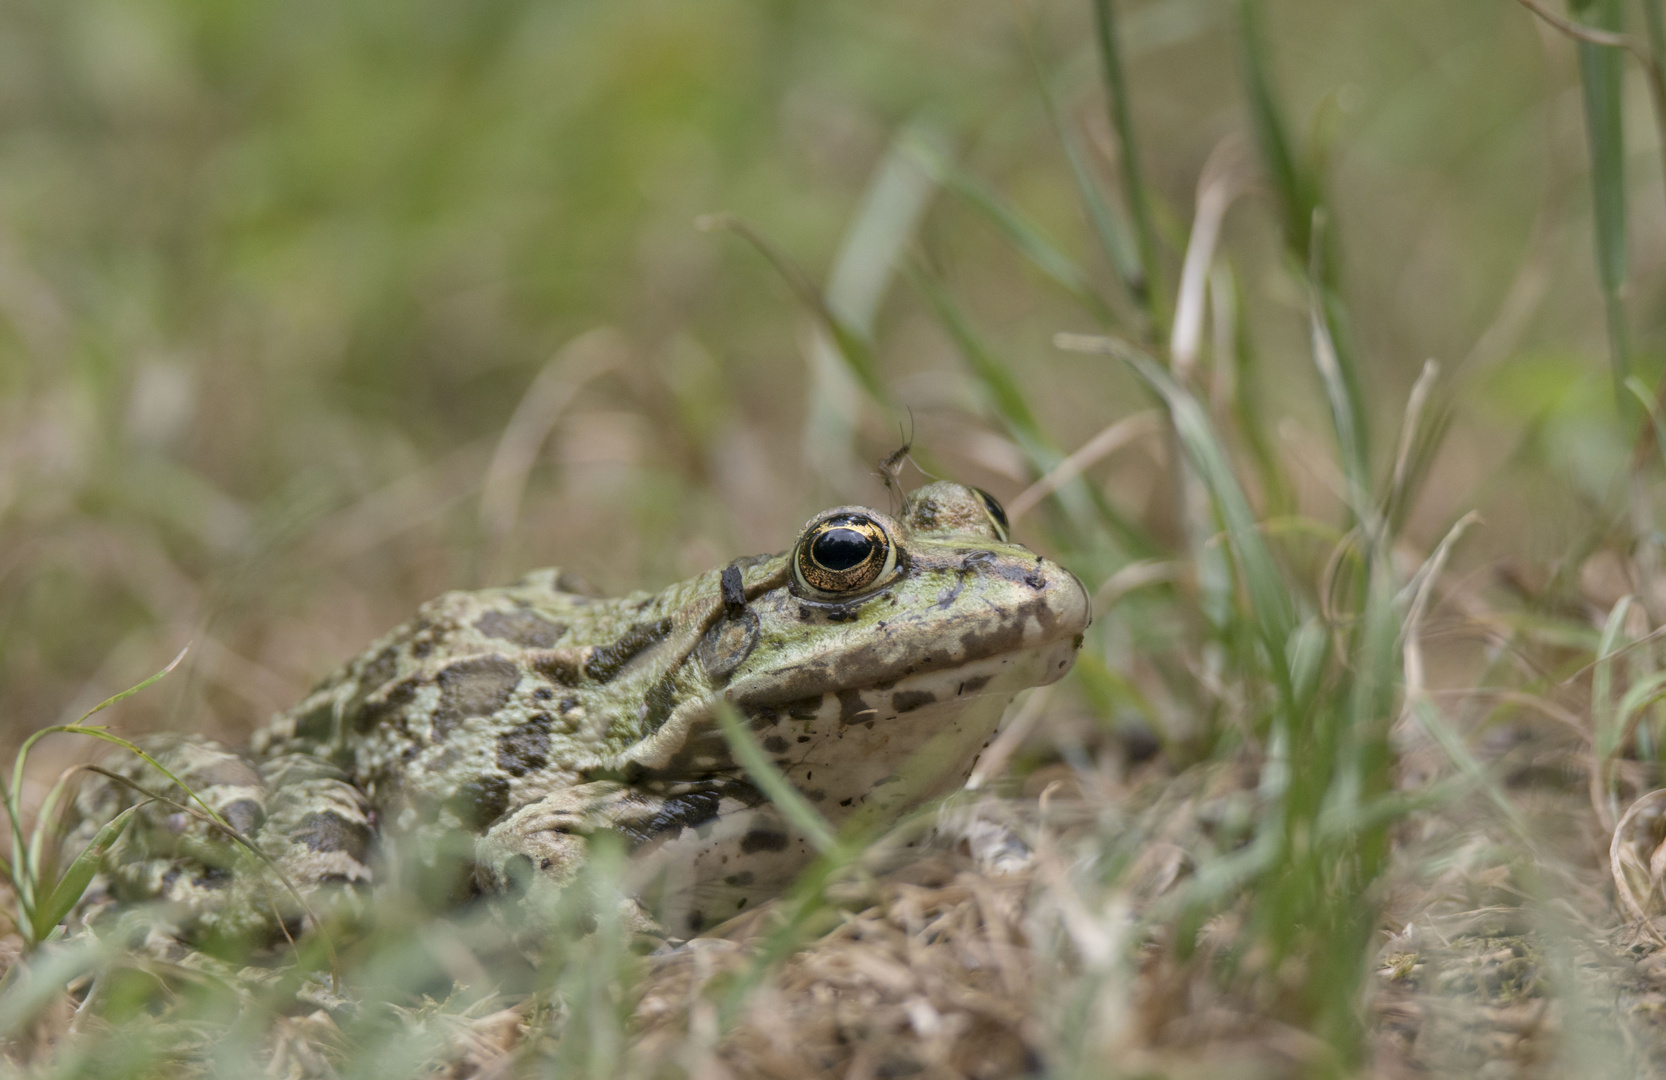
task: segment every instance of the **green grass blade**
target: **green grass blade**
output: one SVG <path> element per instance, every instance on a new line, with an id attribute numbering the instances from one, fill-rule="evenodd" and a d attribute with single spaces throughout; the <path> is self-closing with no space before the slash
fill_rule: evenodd
<path id="1" fill-rule="evenodd" d="M 137 747 L 111 736 L 105 736 L 101 729 L 80 727 L 88 718 L 127 699 L 159 681 L 181 663 L 190 648 L 189 642 L 164 668 L 148 678 L 104 700 L 82 715 L 76 725 L 53 725 L 36 731 L 26 738 L 15 754 L 11 785 L 0 792 L 0 799 L 4 800 L 13 841 L 13 861 L 10 865 L 10 875 L 20 908 L 32 921 L 39 890 L 37 857 L 39 847 L 28 842 L 22 832 L 20 797 L 28 755 L 40 738 L 56 732 L 99 733 L 100 737 L 123 743 L 138 753 Z"/>
<path id="2" fill-rule="evenodd" d="M 730 702 L 719 699 L 713 702 L 714 715 L 725 738 L 741 765 L 787 819 L 796 828 L 824 855 L 834 852 L 839 846 L 837 834 L 823 816 L 790 782 L 773 763 L 745 725 L 739 713 Z"/>
<path id="3" fill-rule="evenodd" d="M 48 734 L 79 729 L 84 731 L 101 730 L 80 728 L 90 717 L 127 699 L 156 683 L 177 667 L 183 660 L 190 648 L 188 643 L 165 667 L 145 680 L 106 699 L 83 714 L 75 724 L 52 726 L 32 733 L 24 742 L 18 752 L 14 763 L 12 791 L 16 792 L 21 788 L 27 755 L 37 741 Z M 113 739 L 128 746 L 133 746 L 123 740 Z"/>
<path id="4" fill-rule="evenodd" d="M 79 900 L 99 867 L 100 861 L 118 839 L 135 812 L 145 804 L 140 803 L 126 809 L 102 827 L 84 850 L 75 858 L 51 892 L 34 910 L 31 922 L 34 942 L 42 941 Z"/>
<path id="5" fill-rule="evenodd" d="M 1018 250 L 1043 275 L 1104 322 L 1115 323 L 1115 316 L 1094 290 L 1085 271 L 1037 226 L 986 183 L 957 166 L 942 152 L 920 146 L 916 154 L 925 169 L 941 183 L 983 214 Z"/>
<path id="6" fill-rule="evenodd" d="M 1618 720 L 1615 711 L 1612 691 L 1614 661 L 1621 650 L 1620 641 L 1626 619 L 1635 600 L 1628 594 L 1615 604 L 1605 622 L 1603 631 L 1597 647 L 1597 658 L 1592 671 L 1591 712 L 1593 718 L 1595 745 L 1599 759 L 1606 757 L 1617 740 Z"/>
<path id="7" fill-rule="evenodd" d="M 1077 139 L 1062 118 L 1045 69 L 1035 46 L 1034 33 L 1026 32 L 1024 36 L 1026 52 L 1048 120 L 1062 148 L 1080 199 L 1105 255 L 1135 302 L 1144 309 L 1148 303 L 1148 286 L 1138 250 L 1127 225 L 1105 199 L 1083 156 Z"/>
<path id="8" fill-rule="evenodd" d="M 1191 393 L 1179 385 L 1159 362 L 1138 348 L 1115 339 L 1060 334 L 1054 340 L 1062 347 L 1110 353 L 1127 363 L 1160 398 L 1169 411 L 1182 446 L 1203 481 L 1230 540 L 1265 649 L 1271 661 L 1273 675 L 1287 704 L 1294 706 L 1288 648 L 1297 625 L 1291 598 L 1258 526 L 1253 511 L 1204 408 Z"/>
<path id="9" fill-rule="evenodd" d="M 1039 451 L 1053 452 L 1021 386 L 1008 367 L 999 361 L 973 330 L 964 314 L 946 290 L 934 278 L 916 268 L 910 279 L 931 304 L 941 323 L 959 348 L 997 415 L 1023 449 L 1034 458 Z"/>
<path id="10" fill-rule="evenodd" d="M 1623 57 L 1619 49 L 1580 40 L 1576 45 L 1591 167 L 1594 241 L 1598 278 L 1604 302 L 1613 381 L 1620 414 L 1629 418 L 1634 413 L 1624 387 L 1631 373 L 1628 338 L 1622 293 L 1627 279 L 1625 165 L 1623 130 Z M 1623 22 L 1622 0 L 1571 0 L 1568 11 L 1578 22 L 1612 32 L 1620 30 Z"/>
<path id="11" fill-rule="evenodd" d="M 1382 513 L 1391 537 L 1398 535 L 1417 498 L 1453 420 L 1454 412 L 1449 395 L 1435 396 L 1440 367 L 1432 360 L 1427 362 L 1409 396 L 1388 488 L 1382 499 Z"/>
<path id="12" fill-rule="evenodd" d="M 859 383 L 876 402 L 887 408 L 892 407 L 892 398 L 879 373 L 876 359 L 865 335 L 842 318 L 832 309 L 822 291 L 786 253 L 749 223 L 733 214 L 718 213 L 701 216 L 697 221 L 697 227 L 704 231 L 728 230 L 752 245 L 776 271 L 797 299 L 817 320 L 832 339 L 838 351 Z"/>
<path id="13" fill-rule="evenodd" d="M 1634 720 L 1640 711 L 1661 697 L 1662 688 L 1666 686 L 1666 671 L 1655 671 L 1633 682 L 1627 689 L 1615 711 L 1614 730 L 1608 741 L 1609 745 L 1603 749 L 1604 755 L 1611 754 L 1619 750 L 1634 727 Z"/>
<path id="14" fill-rule="evenodd" d="M 1316 286 L 1311 294 L 1310 313 L 1310 330 L 1313 361 L 1321 379 L 1341 456 L 1350 510 L 1357 520 L 1366 521 L 1374 516 L 1371 504 L 1371 484 L 1361 419 L 1363 413 L 1356 387 L 1349 378 L 1337 350 L 1336 343 L 1324 311 L 1324 300 Z"/>
<path id="15" fill-rule="evenodd" d="M 1317 191 L 1299 165 L 1273 93 L 1267 57 L 1261 0 L 1242 0 L 1240 7 L 1240 49 L 1254 134 L 1270 181 L 1278 198 L 1284 220 L 1287 245 L 1295 257 L 1302 262 L 1307 261 L 1311 243 L 1313 215 L 1318 203 Z"/>
<path id="16" fill-rule="evenodd" d="M 1625 383 L 1626 389 L 1639 403 L 1650 425 L 1656 450 L 1666 463 L 1666 418 L 1662 417 L 1657 399 L 1636 376 L 1630 376 Z M 1635 468 L 1640 462 L 1634 460 L 1633 464 Z M 1638 448 L 1646 451 L 1646 445 Z"/>
<path id="17" fill-rule="evenodd" d="M 926 298 L 967 362 L 991 406 L 1030 461 L 1031 467 L 1037 476 L 1044 475 L 1060 463 L 1065 457 L 1047 438 L 1012 370 L 984 343 L 951 295 L 930 275 L 916 268 L 909 278 Z M 1134 559 L 1154 557 L 1159 547 L 1140 527 L 1126 518 L 1082 477 L 1078 475 L 1052 494 L 1077 529 L 1086 536 L 1093 518 L 1098 517 Z"/>
<path id="18" fill-rule="evenodd" d="M 1314 352 L 1326 382 L 1326 393 L 1343 451 L 1344 470 L 1361 493 L 1370 490 L 1361 480 L 1367 475 L 1369 436 L 1361 384 L 1346 315 L 1337 286 L 1339 266 L 1334 227 L 1327 224 L 1322 209 L 1321 186 L 1313 170 L 1302 163 L 1274 93 L 1263 22 L 1262 0 L 1242 0 L 1240 7 L 1240 47 L 1247 94 L 1257 146 L 1282 211 L 1286 244 L 1292 261 L 1308 268 L 1314 321 L 1323 326 L 1324 356 L 1315 331 Z"/>
<path id="19" fill-rule="evenodd" d="M 1119 276 L 1132 299 L 1142 307 L 1149 307 L 1149 288 L 1128 226 L 1106 200 L 1085 161 L 1076 136 L 1061 125 L 1056 130 L 1080 198 L 1106 257 Z"/>
<path id="20" fill-rule="evenodd" d="M 859 204 L 848 225 L 827 279 L 825 308 L 850 334 L 868 343 L 873 337 L 875 320 L 938 189 L 935 179 L 919 165 L 917 146 L 941 147 L 947 140 L 934 126 L 920 119 L 906 126 L 895 138 L 872 173 Z M 849 356 L 857 355 L 870 364 L 865 345 L 835 342 L 821 318 L 807 345 L 810 379 L 805 400 L 806 419 L 802 439 L 806 458 L 838 490 L 853 490 L 866 470 L 856 445 L 864 394 L 872 395 L 873 386 L 859 383 Z"/>
<path id="21" fill-rule="evenodd" d="M 1166 338 L 1168 327 L 1167 295 L 1162 283 L 1157 237 L 1152 215 L 1150 196 L 1141 170 L 1139 142 L 1134 132 L 1122 54 L 1117 16 L 1110 0 L 1094 0 L 1096 42 L 1112 125 L 1117 135 L 1125 198 L 1131 214 L 1142 272 L 1146 305 L 1156 326 L 1158 339 Z"/>

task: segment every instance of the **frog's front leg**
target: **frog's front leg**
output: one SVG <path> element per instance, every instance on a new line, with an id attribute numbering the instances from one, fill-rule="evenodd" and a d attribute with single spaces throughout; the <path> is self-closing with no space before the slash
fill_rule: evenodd
<path id="1" fill-rule="evenodd" d="M 623 784 L 615 781 L 596 781 L 563 789 L 526 804 L 495 824 L 476 844 L 476 881 L 483 892 L 513 902 L 527 918 L 546 921 L 586 860 L 593 837 L 613 834 L 630 856 L 621 887 L 632 899 L 627 919 L 632 929 L 660 936 L 690 937 L 745 908 L 750 901 L 777 893 L 806 860 L 802 844 L 754 787 L 734 778 L 714 777 L 695 781 Z"/>
<path id="2" fill-rule="evenodd" d="M 584 903 L 567 890 L 574 884 L 589 857 L 592 839 L 600 834 L 620 831 L 620 822 L 638 818 L 647 801 L 641 791 L 616 781 L 598 781 L 563 788 L 528 803 L 494 824 L 475 844 L 475 880 L 482 893 L 493 898 L 501 912 L 535 930 L 558 918 L 558 904 Z M 623 920 L 628 931 L 662 938 L 666 933 L 635 896 L 626 898 Z"/>

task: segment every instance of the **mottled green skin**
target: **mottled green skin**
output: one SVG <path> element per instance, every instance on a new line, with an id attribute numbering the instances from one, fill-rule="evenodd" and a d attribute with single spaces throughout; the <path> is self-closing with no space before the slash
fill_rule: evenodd
<path id="1" fill-rule="evenodd" d="M 793 553 L 738 561 L 745 605 L 715 570 L 657 592 L 600 600 L 572 591 L 557 571 L 541 571 L 512 586 L 440 596 L 269 724 L 241 756 L 195 740 L 168 749 L 224 810 L 306 892 L 333 883 L 359 887 L 392 877 L 451 901 L 476 893 L 543 902 L 583 863 L 588 836 L 605 829 L 622 835 L 630 849 L 645 915 L 676 935 L 695 932 L 780 889 L 812 854 L 807 841 L 780 818 L 734 762 L 711 712 L 720 697 L 735 705 L 778 765 L 835 826 L 856 812 L 888 818 L 963 781 L 1015 691 L 1062 676 L 1089 620 L 1086 594 L 1071 573 L 1000 537 L 1004 532 L 969 488 L 939 482 L 915 492 L 899 521 L 866 510 L 897 543 L 895 572 L 852 596 L 816 596 L 792 574 Z M 200 847 L 176 841 L 194 827 L 149 809 L 148 827 L 135 828 L 110 859 L 109 892 L 113 897 L 174 896 L 205 926 L 257 925 L 251 890 L 234 876 L 204 871 Z M 83 815 L 96 823 L 132 797 L 116 785 L 98 785 L 83 796 Z M 281 774 L 296 777 L 300 794 L 286 792 Z"/>

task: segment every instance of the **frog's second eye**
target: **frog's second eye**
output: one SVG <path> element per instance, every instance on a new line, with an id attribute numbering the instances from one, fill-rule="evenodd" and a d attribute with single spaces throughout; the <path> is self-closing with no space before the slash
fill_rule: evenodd
<path id="1" fill-rule="evenodd" d="M 866 588 L 890 573 L 896 567 L 896 549 L 889 536 L 877 522 L 860 515 L 842 515 L 818 523 L 809 529 L 799 543 L 794 560 L 795 573 L 801 586 L 814 593 L 833 594 L 849 593 Z"/>
<path id="2" fill-rule="evenodd" d="M 974 487 L 973 490 L 981 502 L 994 528 L 998 540 L 1005 542 L 1009 541 L 1010 531 L 1009 521 L 1004 509 L 996 498 L 983 489 Z"/>

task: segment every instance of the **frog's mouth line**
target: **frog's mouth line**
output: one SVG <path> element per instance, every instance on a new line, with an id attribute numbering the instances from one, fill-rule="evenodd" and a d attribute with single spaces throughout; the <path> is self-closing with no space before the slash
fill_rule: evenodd
<path id="1" fill-rule="evenodd" d="M 1055 682 L 1068 672 L 1081 641 L 1079 635 L 960 660 L 940 666 L 854 684 L 849 680 L 829 684 L 828 688 L 784 699 L 778 692 L 749 697 L 743 693 L 729 696 L 734 705 L 747 713 L 765 717 L 777 713 L 808 715 L 830 709 L 832 701 L 838 703 L 837 721 L 843 726 L 867 723 L 877 719 L 900 719 L 928 706 L 996 694 L 1012 695 L 1025 688 Z"/>
<path id="2" fill-rule="evenodd" d="M 1043 681 L 1050 682 L 1063 675 L 1081 642 L 1086 623 L 1072 617 L 1073 612 L 1056 608 L 1042 595 L 1000 620 L 963 628 L 939 648 L 902 658 L 882 640 L 832 656 L 814 656 L 776 669 L 754 689 L 745 676 L 730 684 L 725 695 L 738 707 L 780 707 L 841 691 L 880 691 L 909 682 L 948 678 L 951 673 L 982 663 L 1011 664 L 1014 658 L 1050 651 L 1064 651 L 1063 665 Z"/>
<path id="3" fill-rule="evenodd" d="M 749 727 L 773 755 L 807 744 L 802 738 L 841 740 L 847 754 L 858 754 L 857 745 L 872 741 L 911 740 L 937 722 L 932 716 L 945 710 L 985 708 L 988 698 L 1001 697 L 1003 706 L 1020 690 L 1056 681 L 1067 673 L 1079 645 L 1076 638 L 1056 638 L 1042 643 L 851 686 L 851 679 L 784 699 L 778 692 L 748 695 L 733 688 L 716 692 L 747 717 Z M 713 697 L 687 701 L 653 737 L 637 745 L 628 760 L 656 775 L 683 779 L 732 771 L 737 767 L 726 740 L 714 720 Z"/>

